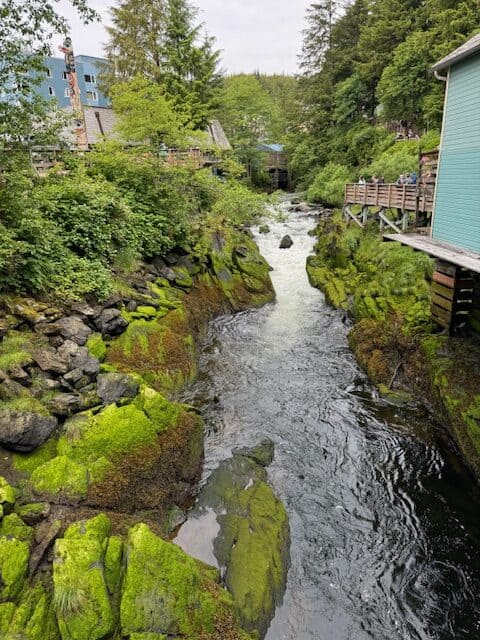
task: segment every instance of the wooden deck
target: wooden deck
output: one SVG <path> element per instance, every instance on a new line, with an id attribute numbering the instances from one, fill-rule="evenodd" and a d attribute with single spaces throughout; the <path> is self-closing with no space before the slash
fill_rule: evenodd
<path id="1" fill-rule="evenodd" d="M 436 239 L 431 237 L 415 234 L 384 234 L 384 239 L 390 241 L 396 241 L 428 254 L 443 261 L 457 266 L 472 272 L 480 274 L 480 254 L 476 253 Z"/>
<path id="2" fill-rule="evenodd" d="M 394 208 L 402 211 L 423 212 L 429 213 L 433 211 L 433 196 L 431 190 L 425 191 L 416 185 L 399 185 L 393 184 L 373 185 L 347 184 L 345 187 L 345 204 L 350 205 L 357 204 L 365 207 Z"/>

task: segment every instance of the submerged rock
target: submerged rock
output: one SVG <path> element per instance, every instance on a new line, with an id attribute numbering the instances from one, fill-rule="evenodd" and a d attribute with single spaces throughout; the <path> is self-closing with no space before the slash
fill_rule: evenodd
<path id="1" fill-rule="evenodd" d="M 293 246 L 293 242 L 292 238 L 289 235 L 285 235 L 282 239 L 280 243 L 279 248 L 283 249 L 287 249 L 292 247 Z"/>
<path id="2" fill-rule="evenodd" d="M 259 233 L 262 234 L 266 234 L 270 233 L 271 230 L 268 224 L 263 224 L 259 226 Z"/>
<path id="3" fill-rule="evenodd" d="M 224 461 L 212 475 L 201 493 L 190 522 L 193 528 L 197 519 L 200 524 L 209 520 L 201 517 L 210 512 L 215 513 L 219 531 L 213 543 L 213 553 L 223 571 L 222 577 L 233 598 L 236 612 L 244 629 L 252 634 L 256 632 L 263 637 L 267 630 L 276 608 L 283 596 L 289 562 L 289 531 L 288 518 L 284 507 L 266 482 L 267 476 L 264 466 L 269 464 L 273 458 L 273 442 L 266 440 L 256 447 L 237 451 L 231 459 Z M 205 533 L 200 529 L 193 534 L 201 537 Z"/>

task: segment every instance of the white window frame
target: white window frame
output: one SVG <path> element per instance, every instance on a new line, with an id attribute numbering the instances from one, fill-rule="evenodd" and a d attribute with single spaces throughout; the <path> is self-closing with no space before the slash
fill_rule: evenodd
<path id="1" fill-rule="evenodd" d="M 71 96 L 70 92 L 70 88 L 69 87 L 65 87 L 64 90 L 64 97 L 66 98 L 70 98 Z"/>
<path id="2" fill-rule="evenodd" d="M 96 84 L 96 76 L 93 74 L 84 74 L 84 80 L 86 84 Z M 89 80 L 86 79 L 89 78 Z"/>
<path id="3" fill-rule="evenodd" d="M 98 92 L 95 90 L 88 90 L 87 89 L 86 94 L 87 99 L 94 101 L 98 101 Z"/>
<path id="4" fill-rule="evenodd" d="M 48 93 L 50 97 L 55 97 L 55 91 L 54 87 L 50 86 L 48 86 Z"/>
<path id="5" fill-rule="evenodd" d="M 46 70 L 46 74 L 48 78 L 52 78 L 53 75 L 52 70 L 51 68 L 47 67 Z"/>

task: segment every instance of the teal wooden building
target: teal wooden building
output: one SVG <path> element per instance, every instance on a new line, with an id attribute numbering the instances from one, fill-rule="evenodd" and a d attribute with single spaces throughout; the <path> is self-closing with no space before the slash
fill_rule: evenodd
<path id="1" fill-rule="evenodd" d="M 432 237 L 472 251 L 480 253 L 480 32 L 462 46 L 434 65 L 433 70 L 439 80 L 445 80 L 447 85 L 439 164 L 432 227 Z"/>
<path id="2" fill-rule="evenodd" d="M 446 93 L 442 135 L 433 209 L 431 236 L 412 233 L 387 234 L 383 237 L 389 241 L 393 240 L 427 253 L 436 259 L 432 285 L 432 318 L 438 324 L 453 333 L 458 326 L 464 326 L 467 321 L 476 332 L 480 334 L 480 33 L 433 66 L 432 70 L 439 81 L 446 82 Z"/>

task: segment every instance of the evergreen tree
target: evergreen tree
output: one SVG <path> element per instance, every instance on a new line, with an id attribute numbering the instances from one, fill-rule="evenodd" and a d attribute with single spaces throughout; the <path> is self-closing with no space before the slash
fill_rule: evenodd
<path id="1" fill-rule="evenodd" d="M 163 72 L 162 80 L 164 84 L 166 93 L 175 103 L 180 110 L 188 114 L 191 122 L 197 127 L 201 127 L 207 124 L 210 112 L 214 105 L 216 90 L 219 86 L 220 76 L 218 71 L 219 53 L 214 47 L 214 38 L 207 36 L 199 43 L 203 24 L 194 24 L 198 11 L 186 0 L 168 0 L 168 4 L 162 52 Z"/>
<path id="2" fill-rule="evenodd" d="M 111 8 L 112 27 L 107 27 L 109 38 L 106 48 L 107 58 L 107 65 L 102 74 L 101 80 L 104 90 L 108 93 L 111 86 L 118 82 L 128 81 L 140 74 L 156 82 L 161 82 L 164 38 L 164 27 L 166 19 L 167 7 L 166 0 L 121 0 L 116 7 Z"/>
<path id="3" fill-rule="evenodd" d="M 112 26 L 108 28 L 109 40 L 107 47 L 107 65 L 102 74 L 102 83 L 107 93 L 117 82 L 127 82 L 140 75 L 162 86 L 165 95 L 182 114 L 186 115 L 193 126 L 200 128 L 207 124 L 214 106 L 216 91 L 220 81 L 220 74 L 218 70 L 219 54 L 214 47 L 214 39 L 208 36 L 202 37 L 203 25 L 195 23 L 198 11 L 186 0 L 119 0 L 118 5 L 112 9 Z"/>
<path id="4" fill-rule="evenodd" d="M 341 0 L 322 0 L 322 2 L 312 3 L 306 13 L 307 28 L 303 31 L 304 39 L 301 57 L 301 65 L 302 69 L 307 75 L 317 73 L 322 67 L 325 57 L 326 52 L 332 48 L 332 37 L 333 27 L 340 14 L 341 9 L 343 4 Z"/>

